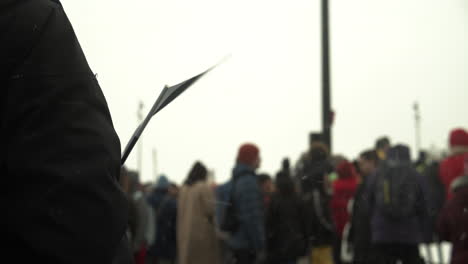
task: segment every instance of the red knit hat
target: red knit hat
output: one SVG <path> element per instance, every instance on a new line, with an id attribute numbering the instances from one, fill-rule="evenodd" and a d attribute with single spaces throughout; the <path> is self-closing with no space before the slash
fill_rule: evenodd
<path id="1" fill-rule="evenodd" d="M 454 129 L 450 134 L 450 147 L 454 147 L 459 146 L 468 147 L 468 132 L 467 132 L 463 129 Z"/>
<path id="2" fill-rule="evenodd" d="M 247 143 L 248 144 L 243 144 L 239 149 L 238 155 L 237 158 L 237 162 L 245 164 L 250 165 L 257 161 L 257 160 L 259 156 L 259 150 L 257 146 L 253 144 Z"/>
<path id="3" fill-rule="evenodd" d="M 357 177 L 357 173 L 353 164 L 348 161 L 344 160 L 346 161 L 343 161 L 338 165 L 336 170 L 338 175 L 340 179 L 351 178 Z"/>

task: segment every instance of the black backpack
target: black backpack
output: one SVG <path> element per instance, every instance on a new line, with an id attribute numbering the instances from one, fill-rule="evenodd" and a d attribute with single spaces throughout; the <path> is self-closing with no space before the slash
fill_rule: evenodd
<path id="1" fill-rule="evenodd" d="M 383 161 L 376 175 L 376 183 L 375 196 L 376 208 L 386 216 L 393 219 L 402 219 L 414 215 L 417 210 L 417 206 L 420 190 L 417 179 L 418 175 L 411 163 L 394 161 Z"/>

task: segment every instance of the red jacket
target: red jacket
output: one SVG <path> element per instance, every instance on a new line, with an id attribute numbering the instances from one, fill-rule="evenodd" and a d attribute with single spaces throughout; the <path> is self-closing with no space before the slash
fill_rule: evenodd
<path id="1" fill-rule="evenodd" d="M 450 190 L 450 186 L 454 179 L 461 176 L 464 172 L 464 163 L 465 159 L 468 159 L 468 153 L 463 153 L 454 155 L 446 159 L 440 164 L 439 175 L 441 180 L 445 187 L 446 195 L 447 200 L 451 199 L 453 195 Z"/>
<path id="2" fill-rule="evenodd" d="M 343 178 L 336 180 L 333 184 L 333 196 L 331 202 L 331 208 L 333 220 L 335 224 L 338 233 L 341 238 L 345 226 L 349 219 L 348 206 L 349 201 L 353 198 L 356 192 L 358 183 L 357 177 L 351 177 L 349 178 Z"/>
<path id="3" fill-rule="evenodd" d="M 447 202 L 440 216 L 438 224 L 438 231 L 441 239 L 452 243 L 453 247 L 451 264 L 464 264 L 468 263 L 468 176 L 464 176 L 456 180 L 453 187 L 455 191 L 454 192 L 453 199 Z"/>

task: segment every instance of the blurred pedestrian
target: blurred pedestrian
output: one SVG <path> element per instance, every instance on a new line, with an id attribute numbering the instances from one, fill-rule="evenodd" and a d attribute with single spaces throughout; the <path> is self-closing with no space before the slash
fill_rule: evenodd
<path id="1" fill-rule="evenodd" d="M 450 134 L 449 144 L 450 148 L 450 156 L 441 162 L 439 170 L 439 174 L 442 181 L 445 187 L 446 198 L 447 200 L 451 199 L 452 195 L 450 188 L 453 181 L 457 178 L 463 175 L 464 164 L 464 160 L 468 157 L 468 132 L 463 129 L 453 129 Z"/>
<path id="2" fill-rule="evenodd" d="M 147 263 L 152 264 L 154 263 L 159 264 L 173 264 L 176 262 L 177 252 L 177 235 L 176 231 L 177 219 L 177 202 L 176 198 L 171 190 L 171 184 L 167 176 L 161 175 L 159 178 L 153 191 L 148 198 L 148 202 L 152 207 L 154 215 L 155 227 L 154 243 L 150 245 L 147 254 Z"/>
<path id="3" fill-rule="evenodd" d="M 296 192 L 293 180 L 286 171 L 280 171 L 276 177 L 276 188 L 277 192 L 273 194 L 271 202 L 266 214 L 266 264 L 295 264 L 299 258 L 308 255 L 308 241 L 305 215 L 304 214 L 304 205 L 300 197 Z"/>
<path id="4" fill-rule="evenodd" d="M 338 175 L 338 179 L 333 184 L 333 189 L 331 203 L 331 207 L 332 217 L 337 231 L 334 249 L 334 254 L 335 264 L 341 263 L 341 242 L 345 225 L 348 223 L 349 219 L 348 203 L 354 196 L 356 192 L 358 181 L 358 177 L 353 164 L 346 160 L 342 160 L 337 166 L 336 171 Z"/>
<path id="5" fill-rule="evenodd" d="M 178 264 L 202 263 L 207 264 L 216 264 L 220 262 L 219 242 L 216 234 L 215 215 L 215 196 L 214 191 L 207 181 L 208 177 L 208 170 L 202 163 L 196 162 L 192 168 L 179 194 L 179 201 L 177 231 L 178 257 Z"/>
<path id="6" fill-rule="evenodd" d="M 441 239 L 452 243 L 452 249 L 451 264 L 463 264 L 468 263 L 468 157 L 465 161 L 465 176 L 459 177 L 452 182 L 451 190 L 453 194 L 453 198 L 447 202 L 447 203 L 444 207 L 439 220 L 438 227 L 438 231 Z"/>
<path id="7" fill-rule="evenodd" d="M 361 182 L 358 186 L 352 204 L 352 209 L 351 222 L 348 240 L 351 245 L 353 254 L 353 264 L 371 264 L 376 263 L 375 253 L 372 247 L 372 239 L 370 219 L 371 217 L 371 213 L 368 206 L 369 194 L 370 196 L 369 184 L 371 177 L 375 177 L 375 173 L 377 169 L 380 160 L 375 150 L 368 150 L 360 153 L 359 163 Z"/>
<path id="8" fill-rule="evenodd" d="M 262 260 L 264 256 L 265 243 L 264 208 L 261 195 L 261 191 L 258 185 L 257 178 L 255 171 L 260 167 L 260 152 L 257 146 L 253 144 L 243 144 L 239 149 L 235 165 L 232 176 L 229 197 L 229 205 L 226 209 L 221 226 L 222 230 L 230 234 L 227 244 L 232 251 L 234 263 L 241 263 L 246 264 L 255 263 Z"/>
<path id="9" fill-rule="evenodd" d="M 312 247 L 311 254 L 311 263 L 316 264 L 329 264 L 333 263 L 332 247 L 335 235 L 335 227 L 332 220 L 330 208 L 331 188 L 330 181 L 328 175 L 334 170 L 329 159 L 329 152 L 327 147 L 321 143 L 314 143 L 304 159 L 303 171 L 299 173 L 301 180 L 301 195 L 305 205 L 305 213 L 309 242 Z"/>
<path id="10" fill-rule="evenodd" d="M 371 222 L 372 240 L 377 258 L 377 263 L 388 264 L 394 264 L 400 261 L 404 264 L 410 263 L 415 264 L 424 263 L 419 252 L 419 244 L 423 242 L 424 220 L 427 216 L 427 197 L 426 189 L 427 185 L 421 175 L 417 172 L 412 163 L 410 157 L 410 151 L 408 147 L 403 145 L 396 145 L 387 152 L 386 160 L 381 162 L 375 176 L 370 179 L 369 188 L 369 207 L 371 214 Z"/>

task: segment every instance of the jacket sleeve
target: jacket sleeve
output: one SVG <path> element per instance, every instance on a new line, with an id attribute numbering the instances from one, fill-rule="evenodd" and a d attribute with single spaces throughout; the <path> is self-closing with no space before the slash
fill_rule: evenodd
<path id="1" fill-rule="evenodd" d="M 264 212 L 264 207 L 261 198 L 260 190 L 257 183 L 253 177 L 246 177 L 238 181 L 236 188 L 236 196 L 239 203 L 238 207 L 239 209 L 239 217 L 241 228 L 244 229 L 254 249 L 258 251 L 264 249 L 265 244 L 264 217 L 263 210 Z"/>
<path id="2" fill-rule="evenodd" d="M 45 14 L 45 21 L 31 28 L 31 32 L 39 32 L 38 37 L 31 45 L 23 61 L 19 62 L 4 86 L 2 83 L 2 95 L 6 99 L 2 107 L 2 158 L 1 163 L 4 180 L 8 190 L 2 194 L 3 227 L 9 230 L 9 236 L 15 241 L 21 241 L 21 247 L 28 248 L 28 252 L 53 259 L 52 263 L 110 263 L 116 248 L 125 233 L 127 221 L 127 201 L 118 184 L 120 165 L 120 143 L 114 129 L 104 96 L 88 65 L 72 28 L 60 4 L 49 0 L 15 1 L 19 3 L 11 12 L 17 12 L 16 21 L 24 22 L 31 18 L 22 11 L 30 9 L 37 14 Z M 15 37 L 7 40 L 15 42 Z M 16 28 L 9 28 L 14 33 Z"/>

